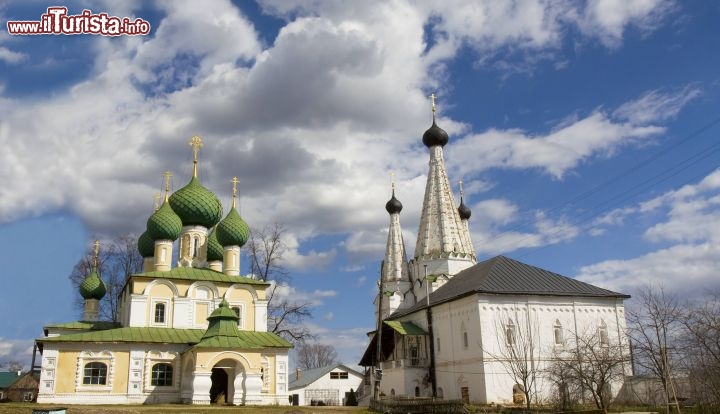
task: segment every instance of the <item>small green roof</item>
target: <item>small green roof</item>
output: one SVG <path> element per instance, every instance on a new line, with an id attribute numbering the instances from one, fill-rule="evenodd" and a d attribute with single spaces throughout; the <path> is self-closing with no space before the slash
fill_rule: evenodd
<path id="1" fill-rule="evenodd" d="M 139 277 L 158 278 L 184 280 L 222 282 L 247 284 L 265 286 L 269 286 L 269 283 L 255 279 L 239 276 L 235 276 L 227 275 L 221 272 L 205 268 L 180 267 L 176 267 L 168 271 L 153 271 L 134 274 L 133 277 Z"/>
<path id="2" fill-rule="evenodd" d="M 428 335 L 428 332 L 427 332 L 412 322 L 394 321 L 384 321 L 384 324 L 388 326 L 399 333 L 403 335 Z"/>
<path id="3" fill-rule="evenodd" d="M 106 286 L 100 277 L 99 277 L 96 266 L 95 268 L 94 266 L 90 273 L 88 274 L 78 288 L 83 299 L 92 299 L 101 300 L 106 293 Z"/>
<path id="4" fill-rule="evenodd" d="M 8 387 L 14 383 L 21 375 L 18 375 L 18 373 L 14 371 L 10 372 L 0 372 L 0 389 L 3 389 Z"/>

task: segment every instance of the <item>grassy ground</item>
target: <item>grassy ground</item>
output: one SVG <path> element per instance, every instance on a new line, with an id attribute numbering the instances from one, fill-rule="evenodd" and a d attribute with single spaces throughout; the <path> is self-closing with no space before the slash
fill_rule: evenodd
<path id="1" fill-rule="evenodd" d="M 179 414 L 208 414 L 241 413 L 280 414 L 293 413 L 291 414 L 309 413 L 328 414 L 336 412 L 358 414 L 368 414 L 374 412 L 362 407 L 318 407 L 260 406 L 245 407 L 237 406 L 195 406 L 175 404 L 168 404 L 164 405 L 100 405 L 86 406 L 60 405 L 67 408 L 67 414 L 102 414 L 106 413 L 117 414 L 162 414 L 166 413 Z M 0 414 L 30 414 L 33 410 L 60 407 L 59 405 L 52 405 L 25 403 L 2 403 L 0 407 Z"/>

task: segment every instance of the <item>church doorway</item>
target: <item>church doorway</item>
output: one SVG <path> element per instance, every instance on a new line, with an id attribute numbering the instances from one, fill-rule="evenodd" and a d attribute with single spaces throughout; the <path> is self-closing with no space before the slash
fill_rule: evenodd
<path id="1" fill-rule="evenodd" d="M 212 370 L 211 377 L 210 400 L 212 404 L 226 404 L 228 401 L 228 374 L 225 368 L 215 366 Z"/>
<path id="2" fill-rule="evenodd" d="M 241 363 L 233 359 L 226 358 L 219 361 L 213 366 L 210 379 L 211 379 L 210 398 L 211 404 L 228 404 L 239 405 L 244 403 L 244 370 Z"/>

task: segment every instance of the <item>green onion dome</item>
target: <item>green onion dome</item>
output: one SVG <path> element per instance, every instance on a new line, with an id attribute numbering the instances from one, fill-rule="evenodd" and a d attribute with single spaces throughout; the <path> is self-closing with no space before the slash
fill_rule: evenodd
<path id="1" fill-rule="evenodd" d="M 228 214 L 218 225 L 216 229 L 217 239 L 222 246 L 238 246 L 242 247 L 248 240 L 250 231 L 248 225 L 240 216 L 235 207 L 232 207 Z"/>
<path id="2" fill-rule="evenodd" d="M 139 236 L 137 244 L 140 255 L 144 258 L 153 257 L 154 255 L 154 240 L 149 236 L 147 230 Z"/>
<path id="3" fill-rule="evenodd" d="M 161 207 L 151 215 L 147 222 L 147 230 L 146 232 L 152 240 L 176 240 L 179 236 L 181 232 L 183 223 L 178 215 L 174 212 L 169 203 L 166 200 Z"/>
<path id="4" fill-rule="evenodd" d="M 174 211 L 180 218 L 184 226 L 193 225 L 198 225 L 209 228 L 215 225 L 220 219 L 222 215 L 222 207 L 220 202 L 216 195 L 201 185 L 197 177 L 193 177 L 188 184 L 171 195 L 169 199 L 170 205 Z"/>
<path id="5" fill-rule="evenodd" d="M 217 232 L 215 228 L 210 231 L 208 236 L 207 243 L 207 261 L 221 261 L 224 259 L 223 250 L 223 246 L 219 242 L 217 238 Z"/>
<path id="6" fill-rule="evenodd" d="M 103 298 L 106 292 L 106 287 L 103 281 L 99 276 L 96 268 L 94 267 L 79 286 L 80 293 L 83 299 L 95 299 L 99 300 Z"/>

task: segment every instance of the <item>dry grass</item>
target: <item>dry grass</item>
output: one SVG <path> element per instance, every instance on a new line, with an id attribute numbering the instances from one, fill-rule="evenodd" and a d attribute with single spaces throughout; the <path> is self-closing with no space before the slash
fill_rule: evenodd
<path id="1" fill-rule="evenodd" d="M 239 406 L 195 406 L 175 404 L 151 405 L 95 405 L 91 406 L 34 404 L 30 403 L 2 403 L 0 407 L 0 414 L 28 414 L 37 409 L 46 409 L 54 407 L 67 407 L 67 414 L 160 414 L 164 413 L 183 414 L 207 414 L 240 413 L 281 414 L 299 414 L 309 413 L 328 414 L 337 412 L 359 414 L 374 413 L 365 407 L 302 407 L 280 406 L 253 406 L 249 407 Z"/>

